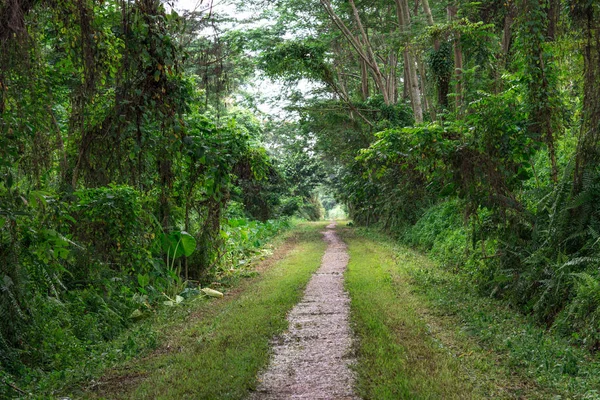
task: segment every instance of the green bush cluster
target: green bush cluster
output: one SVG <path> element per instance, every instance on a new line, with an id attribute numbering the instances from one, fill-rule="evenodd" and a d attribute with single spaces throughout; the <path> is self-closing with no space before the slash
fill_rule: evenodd
<path id="1" fill-rule="evenodd" d="M 14 375 L 36 380 L 47 374 L 67 373 L 86 363 L 92 352 L 106 342 L 117 339 L 132 322 L 128 317 L 136 305 L 134 297 L 136 287 L 133 275 L 146 270 L 161 256 L 150 253 L 152 224 L 147 225 L 140 202 L 141 194 L 128 186 L 111 186 L 76 192 L 66 201 L 49 192 L 30 192 L 28 202 L 18 211 L 12 211 L 2 226 L 2 247 L 5 252 L 10 245 L 14 256 L 8 259 L 1 269 L 3 300 L 0 304 L 0 312 L 3 321 L 0 325 L 1 361 L 3 369 Z"/>
<path id="2" fill-rule="evenodd" d="M 469 233 L 465 225 L 460 201 L 456 200 L 450 200 L 438 204 L 426 210 L 423 215 L 415 224 L 408 228 L 403 235 L 403 240 L 409 244 L 429 252 L 433 257 L 444 265 L 456 269 L 464 269 L 464 265 L 467 261 L 470 251 L 468 244 Z"/>

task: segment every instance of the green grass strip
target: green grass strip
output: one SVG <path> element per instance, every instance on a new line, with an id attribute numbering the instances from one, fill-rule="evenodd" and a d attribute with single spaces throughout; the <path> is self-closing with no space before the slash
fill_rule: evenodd
<path id="1" fill-rule="evenodd" d="M 418 301 L 410 292 L 407 286 L 398 286 L 395 280 L 398 271 L 393 251 L 371 240 L 356 236 L 350 231 L 345 230 L 343 236 L 349 247 L 350 260 L 346 277 L 346 287 L 351 297 L 351 312 L 353 327 L 357 336 L 357 390 L 359 395 L 365 399 L 410 399 L 473 398 L 472 388 L 461 375 L 459 363 L 440 349 L 438 345 L 428 335 L 428 328 L 417 312 Z"/>
<path id="2" fill-rule="evenodd" d="M 233 300 L 222 299 L 210 302 L 211 310 L 175 335 L 175 341 L 169 345 L 171 350 L 166 354 L 149 357 L 127 368 L 127 372 L 122 371 L 123 379 L 143 377 L 132 389 L 105 395 L 111 398 L 160 399 L 242 399 L 255 387 L 258 372 L 267 365 L 270 354 L 270 340 L 287 328 L 286 314 L 301 298 L 303 290 L 311 276 L 318 268 L 326 246 L 320 231 L 324 224 L 306 224 L 297 228 L 297 242 L 287 256 L 246 285 L 237 289 L 243 291 Z M 126 382 L 117 382 L 116 385 L 132 386 Z"/>

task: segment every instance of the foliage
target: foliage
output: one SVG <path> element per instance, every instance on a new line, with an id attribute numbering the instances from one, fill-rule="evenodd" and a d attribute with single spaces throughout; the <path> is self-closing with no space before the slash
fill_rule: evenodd
<path id="1" fill-rule="evenodd" d="M 131 374 L 132 370 L 143 376 L 138 385 L 125 388 L 108 385 L 101 387 L 100 396 L 110 398 L 120 394 L 133 399 L 153 397 L 180 398 L 191 392 L 201 398 L 214 398 L 226 393 L 233 398 L 244 398 L 256 385 L 256 375 L 267 365 L 270 355 L 270 342 L 274 336 L 284 331 L 287 325 L 286 314 L 301 298 L 304 287 L 318 266 L 326 247 L 319 232 L 324 223 L 299 225 L 291 233 L 290 245 L 293 249 L 286 258 L 274 262 L 266 261 L 266 268 L 260 276 L 244 282 L 234 290 L 226 294 L 223 299 L 190 305 L 183 305 L 179 324 L 170 323 L 162 334 L 172 346 L 182 350 L 176 352 L 168 351 L 158 352 L 129 364 L 115 375 L 124 377 Z M 223 373 L 232 378 L 223 379 Z M 199 351 L 203 356 L 197 357 Z"/>
<path id="2" fill-rule="evenodd" d="M 498 397 L 499 393 L 511 397 L 546 398 L 557 395 L 574 398 L 597 398 L 598 376 L 597 356 L 584 349 L 573 346 L 573 337 L 565 337 L 541 327 L 532 316 L 523 315 L 502 301 L 481 295 L 468 274 L 449 270 L 426 257 L 373 230 L 358 228 L 344 233 L 351 252 L 356 258 L 352 290 L 360 290 L 357 277 L 370 272 L 371 268 L 357 269 L 361 263 L 370 266 L 378 277 L 381 288 L 365 292 L 360 298 L 371 296 L 378 299 L 375 305 L 385 301 L 388 305 L 380 312 L 385 313 L 389 308 L 398 307 L 403 309 L 377 324 L 373 323 L 362 327 L 372 334 L 366 341 L 380 340 L 379 344 L 397 352 L 396 346 L 404 346 L 407 340 L 415 344 L 405 352 L 416 357 L 409 370 L 427 371 L 423 380 L 437 373 L 439 365 L 452 368 L 452 360 L 460 359 L 460 369 L 452 374 L 450 385 L 458 385 L 461 376 L 468 375 L 467 382 L 474 386 L 463 397 Z M 390 368 L 383 354 L 368 355 L 380 369 Z M 401 332 L 401 337 L 390 337 L 386 340 L 381 340 L 386 331 L 398 323 L 399 318 L 403 322 L 395 332 Z M 365 383 L 373 387 L 385 388 L 390 382 L 375 376 Z M 378 320 L 379 312 L 368 312 L 358 309 L 361 319 Z M 423 388 L 419 393 L 435 391 L 442 376 Z M 402 363 L 406 357 L 394 357 L 389 363 Z M 371 302 L 356 301 L 367 310 Z M 450 361 L 438 361 L 437 357 L 452 356 Z M 431 349 L 427 349 L 428 339 L 435 340 Z M 432 359 L 437 360 L 432 365 L 426 362 Z M 424 381 L 413 382 L 413 388 Z M 434 349 L 441 350 L 441 355 L 437 354 Z M 362 277 L 361 284 L 369 277 Z M 407 373 L 409 379 L 415 374 Z"/>
<path id="3" fill-rule="evenodd" d="M 600 91 L 599 7 L 594 1 L 533 0 L 476 2 L 406 2 L 309 2 L 305 1 L 247 2 L 246 7 L 262 7 L 272 23 L 228 30 L 229 19 L 202 12 L 176 14 L 157 0 L 57 1 L 11 0 L 0 5 L 0 353 L 1 378 L 34 387 L 74 369 L 74 361 L 121 336 L 165 302 L 174 306 L 204 283 L 234 275 L 267 239 L 286 227 L 286 217 L 318 219 L 331 210 L 344 208 L 357 225 L 376 225 L 429 252 L 459 275 L 464 273 L 481 294 L 500 297 L 522 312 L 533 315 L 541 326 L 564 334 L 572 343 L 598 349 L 598 286 Z M 287 121 L 234 105 L 246 82 L 267 76 L 284 82 L 288 90 L 294 83 L 310 81 L 310 89 L 292 92 L 286 107 Z"/>
<path id="4" fill-rule="evenodd" d="M 467 273 L 483 294 L 501 297 L 523 312 L 533 314 L 541 325 L 557 330 L 577 342 L 595 349 L 597 301 L 593 292 L 597 261 L 597 210 L 598 86 L 597 6 L 587 1 L 575 2 L 524 0 L 517 2 L 460 2 L 428 5 L 418 2 L 415 9 L 405 10 L 406 2 L 399 1 L 394 4 L 321 2 L 322 9 L 311 8 L 306 2 L 280 2 L 271 11 L 289 31 L 269 30 L 270 47 L 260 53 L 263 72 L 288 81 L 307 78 L 323 85 L 303 98 L 294 98 L 291 110 L 298 113 L 297 132 L 313 144 L 309 149 L 326 162 L 327 182 L 356 224 L 378 226 L 431 253 L 453 270 Z M 415 124 L 415 88 L 427 112 L 426 123 Z M 300 26 L 292 22 L 286 7 L 310 16 Z M 395 58 L 389 48 L 399 49 L 403 56 Z M 408 13 L 411 28 L 401 26 Z M 417 69 L 416 89 L 410 76 Z M 404 68 L 404 80 L 394 75 Z M 390 19 L 397 11 L 399 24 Z"/>
<path id="5" fill-rule="evenodd" d="M 304 78 L 311 78 L 317 80 L 326 80 L 330 79 L 331 72 L 325 60 L 326 48 L 324 44 L 313 39 L 306 39 L 304 40 L 286 41 L 278 44 L 264 53 L 261 57 L 262 68 L 267 75 L 274 77 L 281 77 L 287 80 L 298 80 Z"/>

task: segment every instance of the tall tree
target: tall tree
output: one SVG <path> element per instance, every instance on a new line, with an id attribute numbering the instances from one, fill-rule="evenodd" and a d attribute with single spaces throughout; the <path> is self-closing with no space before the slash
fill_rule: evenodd
<path id="1" fill-rule="evenodd" d="M 404 64 L 404 75 L 406 80 L 408 81 L 403 83 L 408 87 L 408 91 L 412 106 L 413 112 L 415 116 L 415 121 L 420 124 L 423 120 L 423 111 L 415 60 L 410 50 L 410 35 L 409 37 L 411 22 L 410 15 L 410 11 L 407 0 L 395 0 L 397 17 L 400 30 L 404 35 L 405 39 L 403 52 Z"/>
<path id="2" fill-rule="evenodd" d="M 583 188 L 584 175 L 596 173 L 596 169 L 600 164 L 600 4 L 594 1 L 584 0 L 572 0 L 571 5 L 571 14 L 575 23 L 582 28 L 583 40 L 584 72 L 584 84 L 583 105 L 581 127 L 575 165 L 574 190 L 578 194 Z"/>
<path id="3" fill-rule="evenodd" d="M 551 162 L 551 178 L 555 183 L 558 179 L 558 168 L 556 159 L 555 136 L 558 129 L 558 117 L 559 103 L 556 83 L 554 61 L 549 48 L 549 42 L 555 37 L 555 27 L 548 21 L 548 12 L 556 13 L 547 0 L 523 0 L 520 21 L 521 28 L 520 39 L 524 50 L 525 62 L 525 78 L 528 89 L 528 103 L 530 111 L 530 130 L 536 138 L 545 143 L 548 149 Z"/>

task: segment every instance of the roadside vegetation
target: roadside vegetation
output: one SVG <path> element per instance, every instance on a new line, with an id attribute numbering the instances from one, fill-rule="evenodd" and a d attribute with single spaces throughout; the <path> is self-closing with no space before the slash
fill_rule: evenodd
<path id="1" fill-rule="evenodd" d="M 352 314 L 357 340 L 357 392 L 366 399 L 489 398 L 558 398 L 599 399 L 600 362 L 594 353 L 575 346 L 557 332 L 548 332 L 531 316 L 523 316 L 502 301 L 481 295 L 471 283 L 470 277 L 449 271 L 440 263 L 386 236 L 371 230 L 344 228 L 340 233 L 349 246 L 350 259 L 346 285 L 352 299 Z"/>
<path id="2" fill-rule="evenodd" d="M 270 342 L 287 328 L 287 313 L 301 298 L 304 288 L 314 271 L 319 267 L 325 248 L 320 231 L 325 223 L 309 224 L 303 223 L 287 234 L 287 239 L 280 242 L 273 255 L 254 265 L 259 271 L 253 271 L 253 277 L 240 281 L 226 292 L 225 297 L 208 301 L 202 300 L 179 308 L 176 317 L 164 315 L 162 324 L 153 326 L 159 334 L 160 347 L 144 358 L 132 361 L 111 371 L 90 388 L 84 397 L 119 399 L 193 399 L 204 398 L 241 399 L 247 397 L 249 391 L 255 388 L 258 372 L 267 365 L 270 354 Z"/>
<path id="3" fill-rule="evenodd" d="M 348 216 L 356 226 L 377 227 L 428 252 L 482 295 L 504 300 L 516 312 L 534 319 L 540 328 L 562 337 L 574 346 L 596 352 L 600 346 L 600 190 L 600 2 L 585 0 L 450 1 L 442 2 L 397 0 L 393 2 L 337 1 L 321 0 L 316 8 L 313 2 L 280 0 L 269 12 L 279 21 L 261 40 L 261 67 L 268 76 L 290 83 L 307 80 L 318 88 L 304 96 L 291 96 L 292 109 L 300 114 L 299 127 L 314 139 L 314 149 L 324 160 L 336 198 L 347 206 Z"/>
<path id="4" fill-rule="evenodd" d="M 314 191 L 324 178 L 317 159 L 292 145 L 268 153 L 266 143 L 275 128 L 250 109 L 226 102 L 249 73 L 243 61 L 216 69 L 211 67 L 224 51 L 241 54 L 228 43 L 199 35 L 214 24 L 200 13 L 181 15 L 167 10 L 161 1 L 14 1 L 0 3 L 0 398 L 28 396 L 53 396 L 72 383 L 94 378 L 104 368 L 156 346 L 155 330 L 140 321 L 203 295 L 202 288 L 226 283 L 246 271 L 249 261 L 265 243 L 288 228 L 292 218 L 319 219 L 324 211 Z"/>

